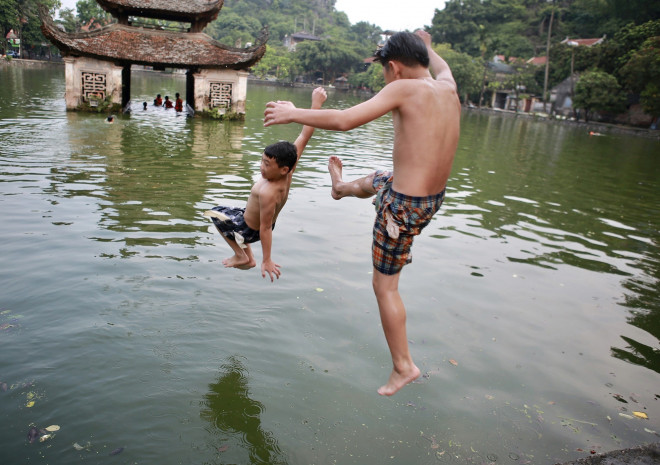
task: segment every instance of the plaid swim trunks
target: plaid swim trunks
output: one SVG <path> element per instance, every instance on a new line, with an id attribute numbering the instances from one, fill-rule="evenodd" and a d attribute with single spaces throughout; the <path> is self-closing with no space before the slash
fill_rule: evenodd
<path id="1" fill-rule="evenodd" d="M 247 225 L 244 219 L 245 208 L 219 206 L 215 206 L 211 211 L 219 212 L 227 217 L 224 221 L 216 217 L 210 216 L 217 230 L 224 236 L 235 241 L 243 248 L 248 244 L 259 241 L 260 237 L 259 231 L 251 228 Z M 273 224 L 272 229 L 276 226 Z"/>
<path id="2" fill-rule="evenodd" d="M 419 235 L 428 224 L 433 216 L 440 208 L 444 200 L 445 190 L 437 194 L 422 197 L 410 196 L 395 192 L 392 188 L 393 176 L 391 171 L 375 171 L 373 186 L 377 193 L 373 202 L 377 213 L 374 224 L 372 250 L 373 266 L 380 272 L 387 275 L 392 275 L 401 271 L 404 265 L 412 261 L 411 248 L 414 236 Z"/>

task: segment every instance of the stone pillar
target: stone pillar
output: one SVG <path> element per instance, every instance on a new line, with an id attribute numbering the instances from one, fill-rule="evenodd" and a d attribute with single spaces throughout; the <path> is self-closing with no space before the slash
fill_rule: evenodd
<path id="1" fill-rule="evenodd" d="M 207 69 L 204 69 L 194 74 L 194 107 L 196 111 L 208 111 L 218 107 L 221 113 L 234 113 L 240 115 L 245 115 L 247 91 L 247 79 L 248 73 L 244 71 Z"/>
<path id="2" fill-rule="evenodd" d="M 192 109 L 196 111 L 195 104 L 195 71 L 189 68 L 186 72 L 186 96 L 185 94 L 186 101 L 186 105 L 189 105 Z"/>
<path id="3" fill-rule="evenodd" d="M 85 57 L 65 57 L 65 83 L 66 87 L 65 100 L 67 110 L 78 110 L 83 104 L 98 103 L 94 101 L 110 99 L 114 105 L 122 105 L 122 67 L 109 62 Z"/>
<path id="4" fill-rule="evenodd" d="M 122 75 L 121 98 L 121 104 L 122 108 L 126 108 L 126 107 L 130 101 L 131 95 L 131 64 L 122 67 Z"/>

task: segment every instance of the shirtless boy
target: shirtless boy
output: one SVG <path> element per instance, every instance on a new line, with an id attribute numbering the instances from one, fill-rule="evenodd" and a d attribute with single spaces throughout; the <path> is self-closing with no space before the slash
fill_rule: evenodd
<path id="1" fill-rule="evenodd" d="M 267 146 L 262 154 L 260 170 L 262 177 L 252 187 L 245 209 L 219 206 L 205 212 L 204 215 L 210 217 L 218 230 L 234 252 L 234 256 L 223 260 L 223 266 L 249 270 L 257 265 L 249 244 L 261 240 L 263 255 L 261 272 L 264 279 L 267 273 L 272 281 L 281 274 L 280 267 L 271 258 L 272 234 L 278 215 L 287 201 L 293 173 L 299 159 L 314 131 L 314 127 L 304 126 L 294 144 L 283 141 Z M 327 97 L 326 90 L 320 87 L 313 90 L 311 108 L 315 110 L 320 108 Z"/>
<path id="2" fill-rule="evenodd" d="M 391 353 L 393 368 L 387 383 L 378 389 L 380 395 L 393 395 L 404 386 L 419 377 L 420 371 L 411 358 L 406 333 L 406 311 L 398 290 L 399 276 L 404 265 L 410 262 L 412 241 L 430 221 L 432 216 L 441 206 L 458 142 L 460 129 L 460 106 L 455 82 L 447 64 L 431 47 L 430 34 L 419 30 L 415 34 L 404 32 L 395 34 L 375 54 L 375 59 L 382 64 L 386 85 L 379 93 L 369 100 L 348 109 L 311 111 L 296 108 L 291 102 L 268 102 L 265 113 L 264 126 L 295 122 L 325 129 L 344 131 L 352 129 L 391 112 L 394 126 L 393 172 L 377 171 L 366 177 L 347 182 L 342 179 L 342 162 L 333 155 L 328 162 L 332 185 L 332 198 L 339 199 L 346 196 L 365 198 L 376 196 L 374 202 L 377 213 L 373 234 L 372 254 L 374 267 L 373 284 L 385 336 Z"/>

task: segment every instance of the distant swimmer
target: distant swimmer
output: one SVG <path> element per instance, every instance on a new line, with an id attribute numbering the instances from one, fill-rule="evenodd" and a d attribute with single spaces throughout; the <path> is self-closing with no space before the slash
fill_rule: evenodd
<path id="1" fill-rule="evenodd" d="M 175 105 L 175 110 L 178 112 L 182 112 L 183 110 L 183 101 L 180 97 L 180 95 L 181 94 L 177 93 L 174 95 L 176 96 Z"/>

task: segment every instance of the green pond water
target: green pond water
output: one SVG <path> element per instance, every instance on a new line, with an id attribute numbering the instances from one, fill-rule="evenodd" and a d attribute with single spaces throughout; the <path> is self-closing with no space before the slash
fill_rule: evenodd
<path id="1" fill-rule="evenodd" d="M 275 141 L 297 137 L 299 125 L 262 128 L 265 102 L 282 98 L 307 107 L 311 90 L 248 86 L 247 120 L 239 123 L 186 118 L 151 106 L 143 112 L 141 102 L 185 89 L 183 76 L 133 73 L 134 112 L 107 125 L 104 115 L 65 112 L 63 68 L 24 70 L 15 64 L 0 66 L 0 464 L 9 464 L 455 464 L 550 464 L 660 440 L 660 143 L 622 135 L 589 136 L 587 130 L 560 124 L 463 112 L 461 140 L 443 208 L 415 243 L 413 263 L 404 269 L 399 287 L 407 307 L 411 351 L 424 376 L 389 399 L 375 394 L 392 369 L 371 286 L 372 202 L 356 199 L 331 200 L 327 156 L 341 155 L 348 178 L 391 166 L 391 121 L 389 116 L 347 133 L 316 131 L 295 175 L 289 199 L 274 230 L 274 260 L 282 266 L 282 277 L 273 284 L 257 270 L 224 269 L 220 261 L 232 253 L 201 213 L 219 203 L 243 206 L 258 170 L 262 148 Z M 326 106 L 340 108 L 359 102 L 358 97 L 331 91 Z M 27 442 L 29 429 L 60 426 L 46 441 Z"/>

